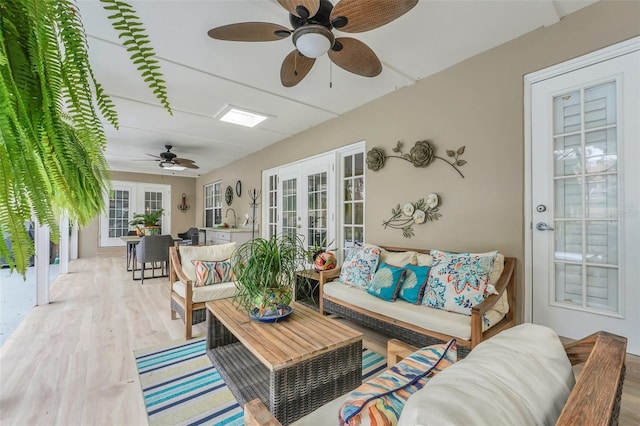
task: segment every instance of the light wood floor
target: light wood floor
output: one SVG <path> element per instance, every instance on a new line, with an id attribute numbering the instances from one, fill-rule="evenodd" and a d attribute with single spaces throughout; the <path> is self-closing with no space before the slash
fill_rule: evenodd
<path id="1" fill-rule="evenodd" d="M 179 339 L 184 335 L 181 320 L 170 321 L 168 282 L 165 278 L 146 280 L 143 286 L 126 272 L 122 247 L 117 250 L 104 250 L 96 258 L 73 261 L 70 265 L 70 274 L 59 277 L 50 290 L 51 304 L 34 308 L 0 350 L 0 425 L 146 425 L 147 420 L 132 351 Z M 640 357 L 628 356 L 620 425 L 640 425 Z M 386 337 L 366 331 L 365 346 L 384 355 Z M 200 324 L 193 329 L 195 334 L 204 334 L 204 325 Z"/>

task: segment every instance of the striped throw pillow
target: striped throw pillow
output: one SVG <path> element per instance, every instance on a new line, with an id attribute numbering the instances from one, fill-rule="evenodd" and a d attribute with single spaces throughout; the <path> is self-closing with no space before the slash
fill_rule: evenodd
<path id="1" fill-rule="evenodd" d="M 192 260 L 195 270 L 196 280 L 193 286 L 198 287 L 233 281 L 235 278 L 233 274 L 231 263 L 229 260 L 219 261 L 212 261 Z"/>

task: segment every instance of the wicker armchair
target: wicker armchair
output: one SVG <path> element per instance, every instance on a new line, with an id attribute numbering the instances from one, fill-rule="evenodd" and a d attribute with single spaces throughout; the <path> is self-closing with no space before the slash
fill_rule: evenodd
<path id="1" fill-rule="evenodd" d="M 232 281 L 205 286 L 195 286 L 195 271 L 192 260 L 217 261 L 228 260 L 236 246 L 235 242 L 226 244 L 206 246 L 174 246 L 169 249 L 170 263 L 171 303 L 171 319 L 175 320 L 179 316 L 183 319 L 185 327 L 185 339 L 192 339 L 192 326 L 206 320 L 206 313 L 205 302 L 231 297 L 235 294 L 235 283 Z"/>
<path id="2" fill-rule="evenodd" d="M 161 277 L 168 277 L 169 250 L 174 244 L 173 238 L 169 235 L 154 235 L 152 236 L 144 236 L 140 241 L 135 248 L 135 254 L 132 271 L 134 280 L 141 280 L 141 284 L 144 284 L 146 264 L 151 263 L 152 278 Z M 155 275 L 156 269 L 160 269 L 160 275 Z M 136 277 L 136 271 L 140 271 L 140 277 Z M 138 263 L 140 263 L 140 269 L 136 268 Z"/>

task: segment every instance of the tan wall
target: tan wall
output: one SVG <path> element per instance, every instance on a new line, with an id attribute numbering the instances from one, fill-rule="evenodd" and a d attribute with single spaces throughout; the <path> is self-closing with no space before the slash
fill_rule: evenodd
<path id="1" fill-rule="evenodd" d="M 467 146 L 463 158 L 468 162 L 462 169 L 465 180 L 443 161 L 436 161 L 427 168 L 416 168 L 399 159 L 390 159 L 382 171 L 366 173 L 366 242 L 407 247 L 435 248 L 458 251 L 481 251 L 493 249 L 518 258 L 518 313 L 522 315 L 524 232 L 524 174 L 523 75 L 559 63 L 640 34 L 640 2 L 602 1 L 564 18 L 561 22 L 532 32 L 456 65 L 444 71 L 285 140 L 257 153 L 197 179 L 196 187 L 199 194 L 198 212 L 202 211 L 202 185 L 222 179 L 223 188 L 241 178 L 246 187 L 260 187 L 260 171 L 361 140 L 367 140 L 367 151 L 373 147 L 383 147 L 389 155 L 397 140 L 404 141 L 407 150 L 416 140 L 430 139 L 437 148 L 437 155 L 446 156 L 445 150 Z M 406 240 L 399 230 L 383 229 L 380 223 L 391 215 L 391 207 L 421 198 L 431 192 L 439 193 L 441 200 L 441 220 L 414 227 L 416 237 Z M 248 199 L 233 201 L 243 213 Z"/>
<path id="2" fill-rule="evenodd" d="M 195 178 L 122 172 L 112 171 L 111 176 L 112 180 L 171 185 L 171 225 L 172 235 L 177 235 L 177 233 L 186 231 L 189 227 L 194 226 L 197 209 L 196 207 Z M 95 256 L 97 247 L 99 246 L 99 218 L 97 218 L 86 226 L 81 229 L 79 233 L 79 257 L 83 258 Z M 181 203 L 181 194 L 186 192 L 187 202 L 191 207 L 186 213 L 180 212 L 176 206 Z"/>

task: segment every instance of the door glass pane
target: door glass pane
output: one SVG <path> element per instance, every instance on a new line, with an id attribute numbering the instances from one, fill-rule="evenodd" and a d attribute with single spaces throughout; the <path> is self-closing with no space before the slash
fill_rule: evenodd
<path id="1" fill-rule="evenodd" d="M 616 218 L 618 214 L 617 185 L 617 175 L 596 175 L 587 177 L 586 194 L 586 199 L 587 217 L 592 218 Z"/>
<path id="2" fill-rule="evenodd" d="M 608 82 L 597 86 L 586 88 L 584 92 L 585 102 L 584 108 L 585 110 L 585 129 L 591 129 L 596 127 L 600 127 L 616 123 L 616 103 L 615 82 Z"/>
<path id="3" fill-rule="evenodd" d="M 555 138 L 554 151 L 554 157 L 555 161 L 554 174 L 556 176 L 568 176 L 580 174 L 582 170 L 582 159 L 581 152 L 582 148 L 580 135 L 572 135 L 570 136 L 561 136 Z"/>
<path id="4" fill-rule="evenodd" d="M 593 131 L 585 133 L 585 148 L 587 173 L 596 173 L 617 172 L 618 159 L 616 133 L 616 128 L 608 128 L 610 129 Z"/>
<path id="5" fill-rule="evenodd" d="M 582 240 L 582 221 L 565 221 L 565 222 L 556 222 L 554 231 L 555 239 L 555 259 L 571 262 L 582 262 L 583 245 Z"/>
<path id="6" fill-rule="evenodd" d="M 564 178 L 556 180 L 555 185 L 555 199 L 556 217 L 561 218 L 577 218 L 582 217 L 582 200 L 583 196 L 582 191 L 582 178 Z"/>
<path id="7" fill-rule="evenodd" d="M 595 310 L 617 312 L 619 308 L 618 271 L 618 244 L 619 238 L 618 205 L 619 201 L 616 93 L 616 82 L 608 82 L 562 95 L 554 98 L 554 176 L 555 204 L 554 208 L 555 256 L 555 301 Z"/>
<path id="8" fill-rule="evenodd" d="M 556 301 L 578 306 L 582 306 L 582 290 L 583 286 L 582 281 L 582 268 L 580 265 L 562 264 L 556 264 L 555 272 L 556 286 Z"/>
<path id="9" fill-rule="evenodd" d="M 581 97 L 580 92 L 577 91 L 554 98 L 554 112 L 555 118 L 554 133 L 555 135 L 578 131 L 581 129 Z"/>
<path id="10" fill-rule="evenodd" d="M 618 297 L 617 290 L 618 272 L 617 268 L 597 267 L 586 267 L 587 277 L 587 307 L 613 312 L 617 312 L 618 308 Z"/>
<path id="11" fill-rule="evenodd" d="M 588 221 L 586 224 L 586 258 L 588 263 L 600 263 L 604 264 L 617 265 L 618 261 L 618 225 L 617 221 Z"/>

